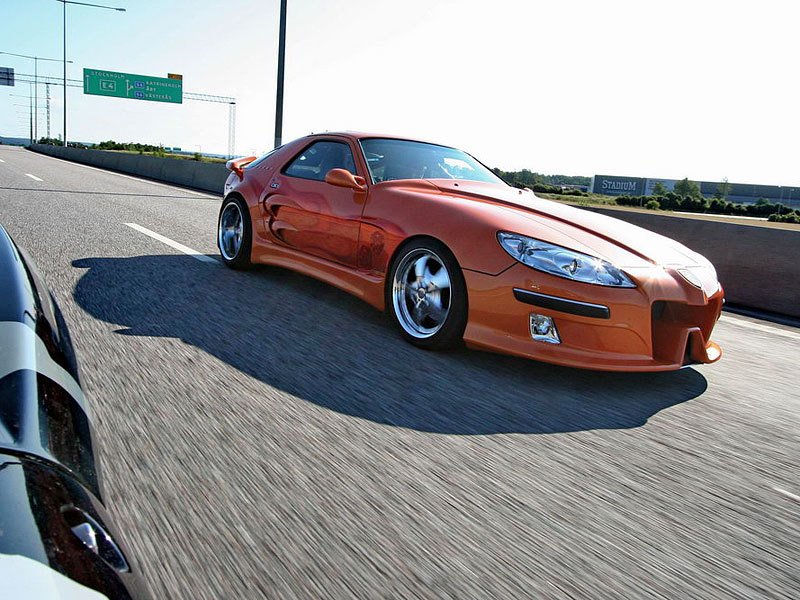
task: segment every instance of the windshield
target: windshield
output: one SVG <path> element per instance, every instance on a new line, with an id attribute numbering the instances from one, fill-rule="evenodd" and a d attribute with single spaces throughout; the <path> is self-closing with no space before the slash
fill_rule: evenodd
<path id="1" fill-rule="evenodd" d="M 374 183 L 402 179 L 447 179 L 466 180 L 501 184 L 506 185 L 501 179 L 469 155 L 457 149 L 420 142 L 391 139 L 373 138 L 361 140 L 361 145 Z"/>

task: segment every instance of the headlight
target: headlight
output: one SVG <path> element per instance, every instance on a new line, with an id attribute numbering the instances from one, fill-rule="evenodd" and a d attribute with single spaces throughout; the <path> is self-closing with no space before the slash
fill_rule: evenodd
<path id="1" fill-rule="evenodd" d="M 581 282 L 613 287 L 634 288 L 635 284 L 623 271 L 611 264 L 598 258 L 522 235 L 506 232 L 500 232 L 496 235 L 502 248 L 515 259 L 535 269 L 554 275 Z"/>

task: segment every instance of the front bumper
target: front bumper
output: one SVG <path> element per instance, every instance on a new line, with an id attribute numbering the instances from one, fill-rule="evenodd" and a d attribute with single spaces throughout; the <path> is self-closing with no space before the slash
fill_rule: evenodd
<path id="1" fill-rule="evenodd" d="M 464 275 L 469 293 L 469 317 L 464 339 L 469 346 L 525 357 L 566 366 L 609 371 L 664 371 L 678 369 L 689 364 L 714 362 L 721 357 L 721 349 L 709 338 L 721 311 L 724 294 L 721 287 L 707 293 L 691 285 L 673 269 L 657 267 L 628 272 L 637 282 L 637 288 L 612 288 L 570 281 L 516 264 L 497 276 L 464 270 Z M 531 313 L 552 317 L 562 343 L 551 344 L 534 341 L 531 336 L 529 321 Z"/>

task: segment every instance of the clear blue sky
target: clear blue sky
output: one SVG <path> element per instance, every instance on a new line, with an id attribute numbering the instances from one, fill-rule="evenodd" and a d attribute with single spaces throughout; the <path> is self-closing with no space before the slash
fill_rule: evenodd
<path id="1" fill-rule="evenodd" d="M 510 169 L 528 168 L 540 172 L 591 175 L 597 173 L 785 184 L 799 185 L 797 141 L 799 137 L 796 25 L 799 21 L 794 3 L 772 0 L 758 2 L 673 0 L 669 4 L 622 0 L 595 1 L 351 0 L 344 2 L 289 0 L 284 140 L 323 130 L 358 129 L 420 137 L 462 147 L 492 166 Z M 107 3 L 128 9 L 123 13 L 78 6 L 68 6 L 68 76 L 79 80 L 85 67 L 164 76 L 169 72 L 184 74 L 184 90 L 237 97 L 237 154 L 259 153 L 272 146 L 278 19 L 278 0 L 111 0 Z M 227 106 L 187 101 L 179 105 L 85 96 L 80 89 L 69 89 L 70 139 L 140 141 L 224 154 L 227 146 Z M 61 58 L 61 4 L 53 0 L 0 0 L 0 51 Z M 28 135 L 26 100 L 8 93 L 27 94 L 27 87 L 0 88 L 0 135 Z M 52 87 L 53 135 L 61 130 L 61 88 Z M 31 73 L 31 61 L 0 55 L 0 65 Z M 60 63 L 40 63 L 40 74 L 60 75 Z"/>

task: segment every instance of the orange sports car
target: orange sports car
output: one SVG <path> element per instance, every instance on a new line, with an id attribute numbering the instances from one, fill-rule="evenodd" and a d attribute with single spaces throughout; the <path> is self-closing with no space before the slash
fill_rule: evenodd
<path id="1" fill-rule="evenodd" d="M 469 154 L 450 147 L 384 135 L 345 132 L 310 135 L 287 144 L 259 158 L 231 160 L 218 222 L 218 244 L 224 264 L 237 269 L 257 263 L 286 267 L 335 285 L 390 313 L 403 337 L 416 346 L 435 350 L 464 342 L 469 346 L 564 365 L 601 370 L 642 371 L 672 370 L 691 364 L 718 361 L 722 350 L 709 338 L 723 305 L 723 292 L 711 262 L 677 242 L 622 221 L 538 198 L 531 191 L 512 188 Z"/>

